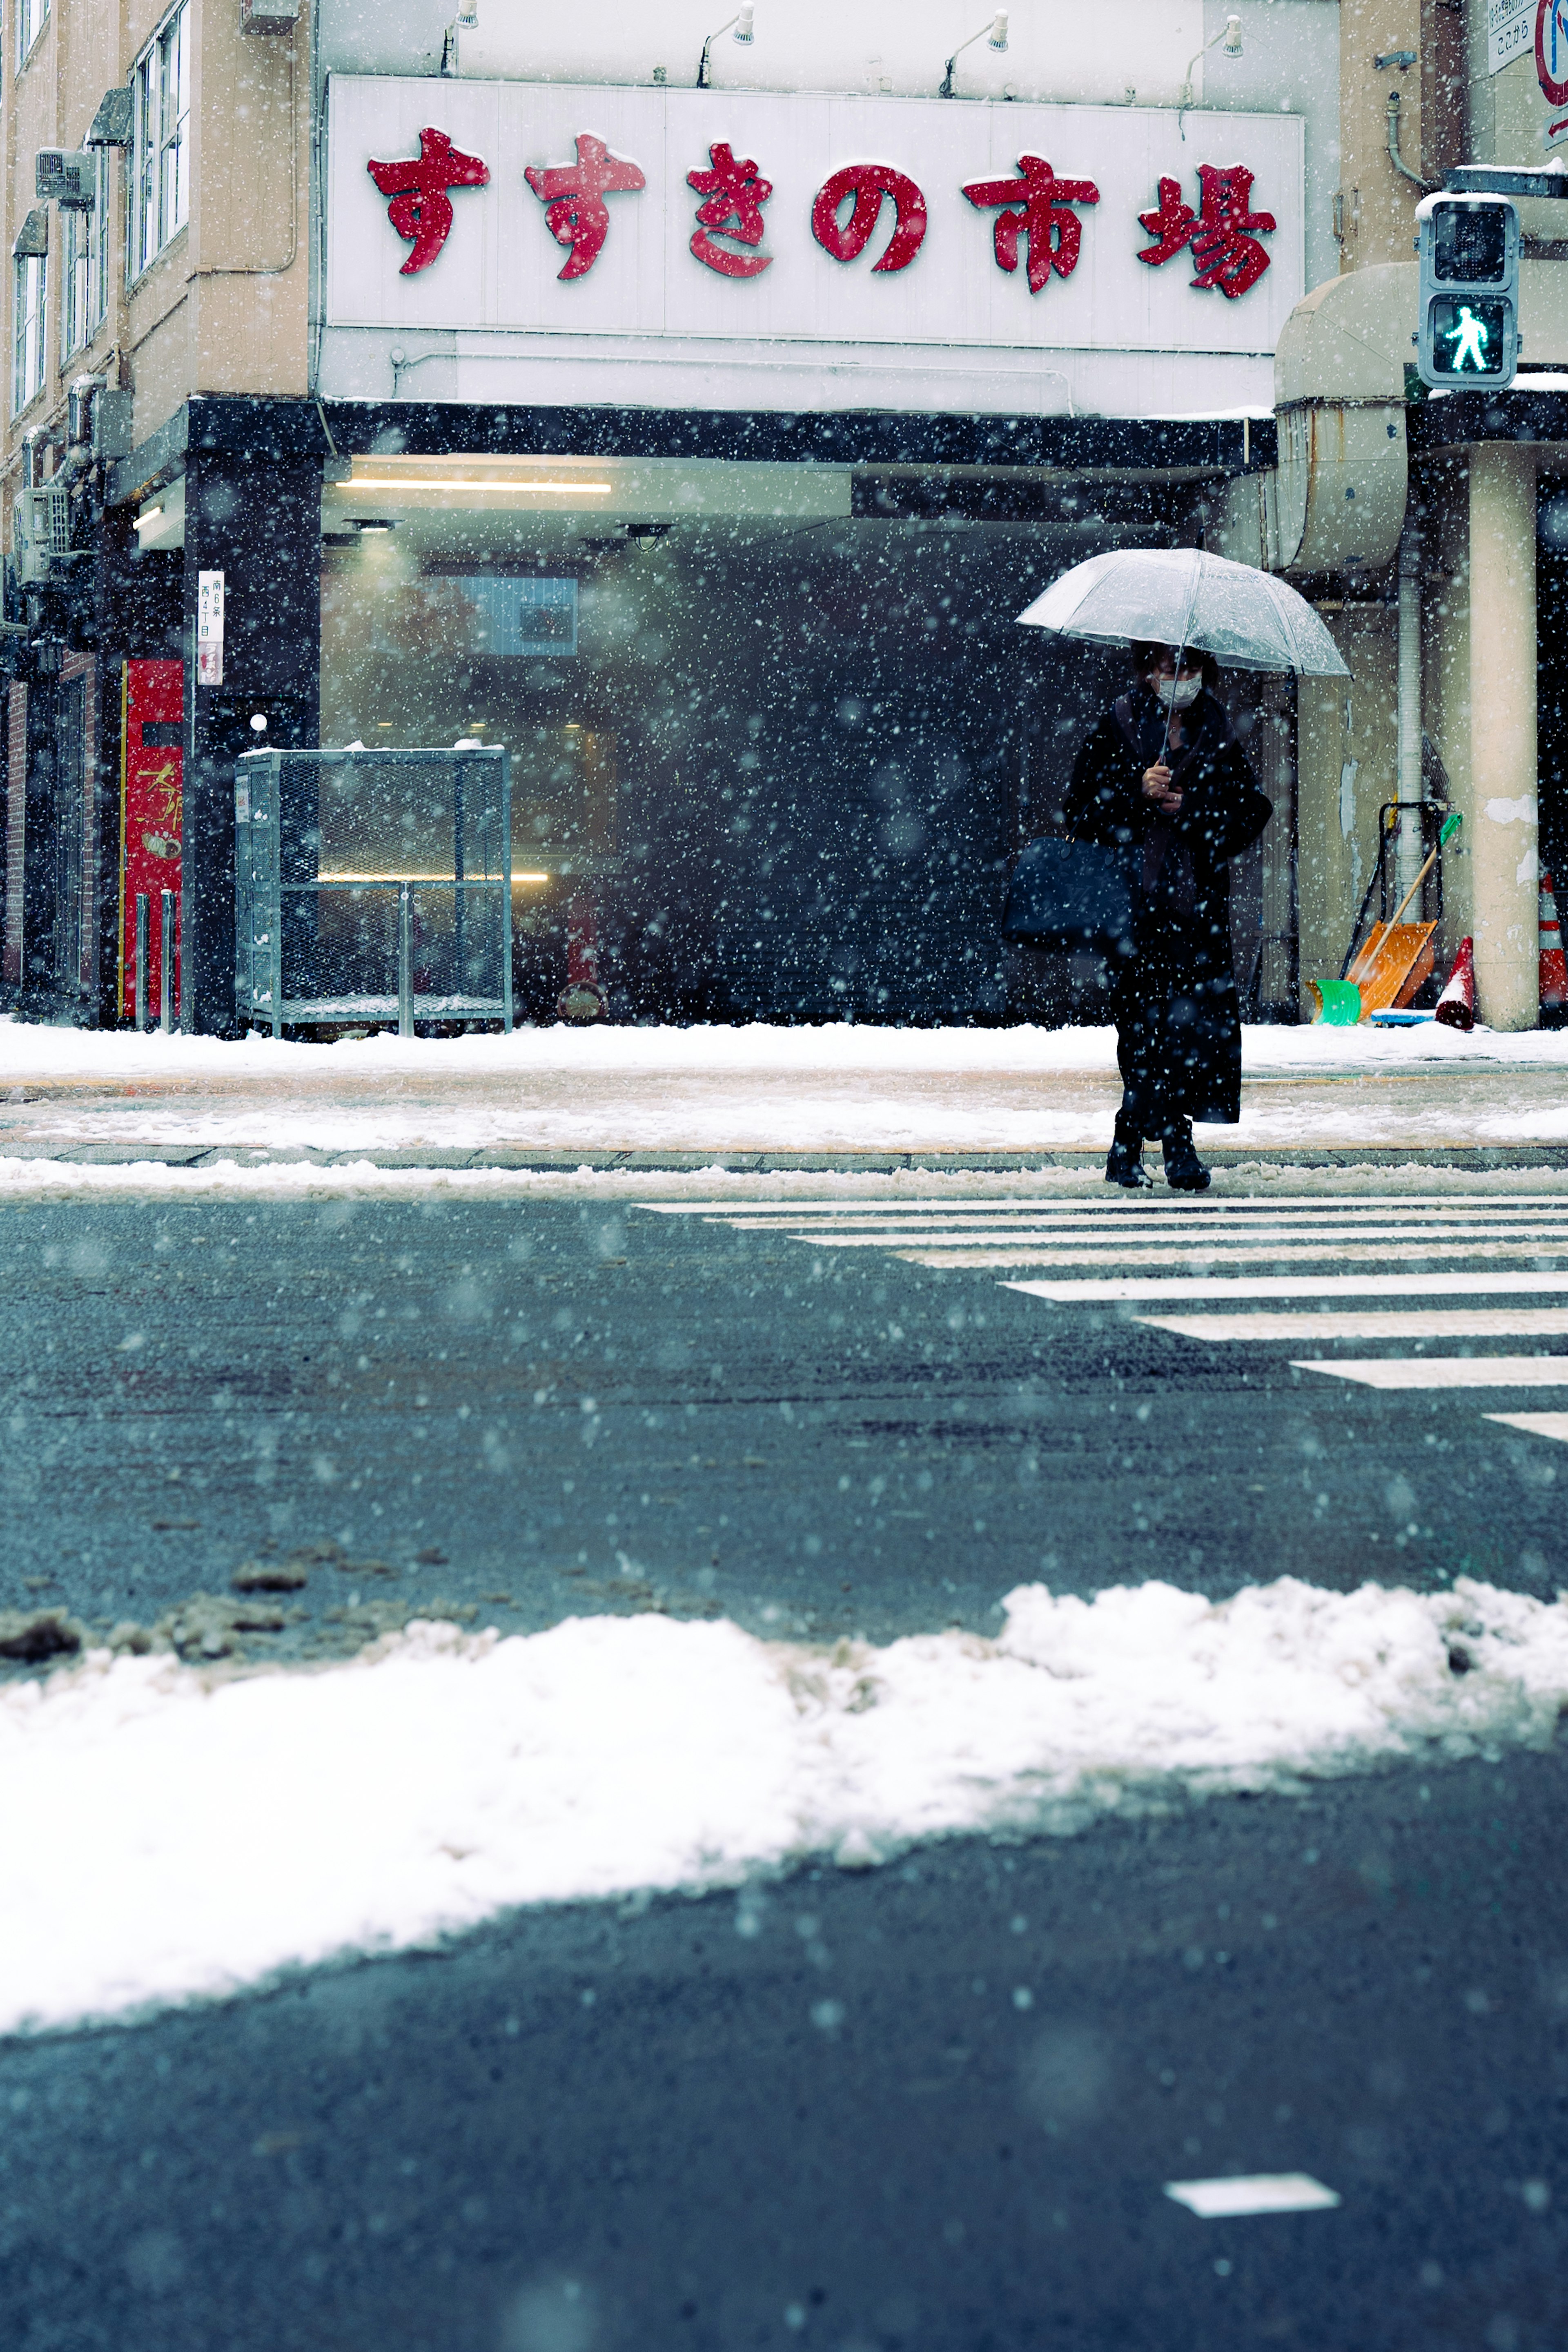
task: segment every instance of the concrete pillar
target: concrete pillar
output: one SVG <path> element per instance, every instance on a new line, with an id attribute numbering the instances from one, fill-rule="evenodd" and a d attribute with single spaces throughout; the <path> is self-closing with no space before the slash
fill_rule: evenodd
<path id="1" fill-rule="evenodd" d="M 190 1034 L 227 1034 L 235 1029 L 234 769 L 239 752 L 257 748 L 293 749 L 319 742 L 319 698 L 321 458 L 300 451 L 319 430 L 313 406 L 298 404 L 193 402 L 187 463 L 184 578 L 186 743 L 183 845 L 181 1024 Z M 226 634 L 222 685 L 199 682 L 194 645 L 199 573 L 218 569 L 225 575 Z"/>
<path id="2" fill-rule="evenodd" d="M 1390 604 L 1381 600 L 1326 610 L 1323 616 L 1352 674 L 1348 679 L 1301 679 L 1298 688 L 1298 902 L 1302 1020 L 1312 1019 L 1314 1000 L 1304 982 L 1339 974 L 1363 898 L 1376 871 L 1379 808 L 1397 796 L 1397 633 Z M 1374 892 L 1369 919 L 1378 919 L 1378 898 Z"/>
<path id="3" fill-rule="evenodd" d="M 1478 1004 L 1480 1018 L 1496 1030 L 1519 1030 L 1535 1027 L 1538 1017 L 1537 702 L 1535 459 L 1529 446 L 1495 443 L 1472 446 L 1469 454 L 1469 602 L 1470 806 L 1465 811 L 1471 863 Z"/>

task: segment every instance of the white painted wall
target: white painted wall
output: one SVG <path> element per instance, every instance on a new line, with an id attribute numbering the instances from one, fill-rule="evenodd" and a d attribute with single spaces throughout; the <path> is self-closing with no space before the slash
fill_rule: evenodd
<path id="1" fill-rule="evenodd" d="M 1243 16 L 1244 52 L 1233 60 L 1212 49 L 1207 63 L 1203 96 L 1206 108 L 1259 111 L 1279 109 L 1301 116 L 1304 131 L 1304 228 L 1306 284 L 1309 290 L 1340 272 L 1340 250 L 1333 234 L 1333 198 L 1341 183 L 1339 74 L 1340 0 L 1205 0 L 1205 38 L 1223 34 L 1226 18 L 1233 10 Z"/>
<path id="2" fill-rule="evenodd" d="M 724 30 L 712 41 L 710 81 L 716 93 L 842 93 L 873 107 L 923 98 L 944 115 L 1032 113 L 1041 101 L 1088 100 L 1131 109 L 1127 140 L 1143 152 L 1154 109 L 1185 186 L 1197 161 L 1238 160 L 1247 131 L 1214 128 L 1216 114 L 1284 114 L 1299 121 L 1303 156 L 1289 232 L 1307 289 L 1337 270 L 1330 212 L 1339 176 L 1338 0 L 1108 0 L 1088 8 L 1056 0 L 1017 0 L 1004 54 L 979 38 L 959 59 L 951 107 L 935 98 L 947 55 L 990 19 L 983 0 L 756 0 L 754 41 L 741 46 Z M 1114 332 L 1079 333 L 1062 296 L 1085 289 L 1053 282 L 1014 345 L 996 336 L 982 361 L 967 333 L 936 342 L 917 332 L 901 363 L 849 342 L 783 349 L 760 314 L 750 349 L 739 341 L 612 352 L 579 302 L 562 320 L 534 322 L 526 360 L 491 299 L 460 320 L 413 301 L 379 325 L 339 304 L 323 335 L 321 389 L 345 397 L 636 402 L 661 405 L 857 407 L 1179 415 L 1271 408 L 1270 375 L 1256 325 L 1265 285 L 1271 299 L 1290 276 L 1280 236 L 1271 278 L 1235 309 L 1250 313 L 1249 332 L 1216 331 L 1211 352 L 1177 334 L 1170 350 L 1128 315 Z M 414 77 L 429 90 L 444 49 L 453 70 L 436 92 L 450 112 L 459 85 L 510 83 L 694 91 L 704 37 L 734 12 L 731 0 L 597 0 L 571 8 L 541 0 L 319 0 L 319 49 L 329 72 Z M 1232 4 L 1244 17 L 1244 56 L 1193 55 L 1221 32 Z M 855 282 L 880 334 L 886 276 L 867 291 Z M 1180 121 L 1176 109 L 1189 66 L 1197 110 Z M 1285 215 L 1260 180 L 1255 201 Z"/>
<path id="3" fill-rule="evenodd" d="M 711 82 L 716 88 L 935 96 L 947 56 L 994 13 L 982 0 L 756 0 L 755 38 L 744 47 L 725 32 L 711 44 Z M 1066 5 L 1066 0 L 1023 0 L 1010 9 L 1009 49 L 998 54 L 983 39 L 966 50 L 954 79 L 964 97 L 1124 101 L 1131 91 L 1144 104 L 1175 103 L 1188 58 L 1205 41 L 1203 0 L 1103 0 L 1103 5 Z M 673 86 L 695 85 L 705 36 L 735 14 L 734 0 L 591 0 L 563 7 L 554 0 L 473 0 L 474 23 L 457 26 L 456 70 L 465 76 L 596 83 L 652 80 L 660 69 Z M 1201 66 L 1195 87 L 1204 94 Z"/>

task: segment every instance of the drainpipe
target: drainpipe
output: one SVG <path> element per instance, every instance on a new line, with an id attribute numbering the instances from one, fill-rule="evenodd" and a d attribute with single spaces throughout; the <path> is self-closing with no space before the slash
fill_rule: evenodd
<path id="1" fill-rule="evenodd" d="M 1396 172 L 1425 193 L 1434 192 L 1440 184 L 1427 180 L 1404 161 L 1400 150 L 1400 122 L 1401 100 L 1399 91 L 1390 90 L 1385 110 L 1387 151 L 1391 163 Z"/>
<path id="2" fill-rule="evenodd" d="M 1424 799 L 1422 763 L 1422 705 L 1420 550 L 1418 527 L 1408 520 L 1400 541 L 1398 578 L 1397 707 L 1397 799 L 1404 803 Z M 1413 887 L 1423 859 L 1424 848 L 1420 814 L 1412 809 L 1400 815 L 1396 860 L 1396 898 L 1400 898 Z"/>

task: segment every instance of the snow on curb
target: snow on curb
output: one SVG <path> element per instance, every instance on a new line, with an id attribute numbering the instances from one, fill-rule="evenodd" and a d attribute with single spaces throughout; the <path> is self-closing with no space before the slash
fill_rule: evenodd
<path id="1" fill-rule="evenodd" d="M 1103 1592 L 1090 1603 L 1032 1585 L 1012 1592 L 998 1641 L 954 1633 L 826 1651 L 758 1642 L 732 1624 L 590 1617 L 514 1639 L 419 1622 L 345 1666 L 216 1679 L 161 1659 L 94 1656 L 73 1669 L 0 1693 L 0 2031 L 57 2027 L 254 1985 L 287 1967 L 426 1943 L 519 1905 L 734 1885 L 817 1854 L 870 1866 L 917 1841 L 960 1832 L 1071 1834 L 1101 1817 L 1233 1790 L 1270 1790 L 1425 1756 L 1457 1758 L 1549 1744 L 1568 1695 L 1568 1599 L 1549 1604 L 1467 1581 L 1436 1598 L 1369 1585 L 1343 1596 L 1287 1578 L 1217 1604 L 1158 1583 Z"/>
<path id="2" fill-rule="evenodd" d="M 1057 1165 L 998 1172 L 921 1166 L 874 1173 L 822 1170 L 756 1172 L 728 1169 L 721 1163 L 686 1171 L 580 1168 L 557 1171 L 381 1167 L 371 1160 L 239 1162 L 224 1159 L 193 1169 L 156 1160 L 93 1163 L 0 1155 L 0 1202 L 129 1199 L 215 1201 L 407 1200 L 447 1196 L 458 1202 L 577 1200 L 685 1200 L 722 1207 L 829 1199 L 950 1204 L 972 1199 L 1033 1201 L 1056 1194 L 1103 1202 L 1103 1170 Z M 1548 1168 L 1465 1171 L 1410 1160 L 1397 1164 L 1290 1165 L 1260 1158 L 1216 1170 L 1215 1194 L 1236 1200 L 1320 1194 L 1376 1198 L 1419 1195 L 1511 1199 L 1568 1192 L 1568 1171 Z"/>

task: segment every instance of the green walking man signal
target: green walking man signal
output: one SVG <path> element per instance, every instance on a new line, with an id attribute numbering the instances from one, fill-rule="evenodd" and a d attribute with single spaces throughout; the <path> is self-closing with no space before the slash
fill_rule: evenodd
<path id="1" fill-rule="evenodd" d="M 1488 328 L 1479 321 L 1467 304 L 1458 305 L 1458 323 L 1442 332 L 1441 340 L 1450 347 L 1447 360 L 1449 372 L 1459 374 L 1469 362 L 1477 373 L 1488 373 Z"/>
<path id="2" fill-rule="evenodd" d="M 1514 379 L 1518 352 L 1519 215 L 1508 195 L 1447 192 L 1427 196 L 1416 208 L 1416 247 L 1419 258 L 1418 369 L 1423 382 L 1432 388 L 1506 388 Z"/>

